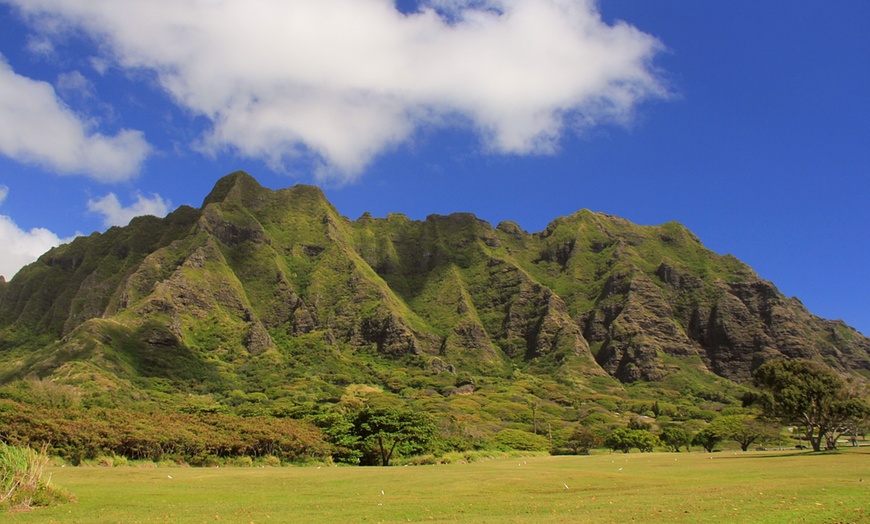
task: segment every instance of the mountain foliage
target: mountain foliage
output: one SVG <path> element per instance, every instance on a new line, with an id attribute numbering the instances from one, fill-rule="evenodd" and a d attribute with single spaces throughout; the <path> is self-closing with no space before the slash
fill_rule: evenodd
<path id="1" fill-rule="evenodd" d="M 625 413 L 648 415 L 700 426 L 724 409 L 737 408 L 756 368 L 778 357 L 810 359 L 865 381 L 870 375 L 870 340 L 843 323 L 814 317 L 796 298 L 788 298 L 734 257 L 716 255 L 678 222 L 648 227 L 587 210 L 554 220 L 544 231 L 530 234 L 511 221 L 492 226 L 470 214 L 433 215 L 419 222 L 400 214 L 351 220 L 340 215 L 318 188 L 302 185 L 275 191 L 263 187 L 252 177 L 239 171 L 220 179 L 199 209 L 183 206 L 164 218 L 143 217 L 52 249 L 0 287 L 0 397 L 38 409 L 171 411 L 191 416 L 270 417 L 311 421 L 302 432 L 315 431 L 318 419 L 377 407 L 409 409 L 433 415 L 442 447 L 467 450 L 484 445 L 503 429 L 547 434 L 552 442 L 567 441 L 578 423 L 624 425 Z"/>

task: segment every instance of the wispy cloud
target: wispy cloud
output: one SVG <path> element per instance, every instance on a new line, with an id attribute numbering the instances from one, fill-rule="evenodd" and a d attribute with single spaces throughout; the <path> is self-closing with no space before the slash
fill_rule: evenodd
<path id="1" fill-rule="evenodd" d="M 35 164 L 62 174 L 81 174 L 105 182 L 111 182 L 129 179 L 138 173 L 151 148 L 140 131 L 122 130 L 115 136 L 107 136 L 91 130 L 89 124 L 63 104 L 50 84 L 18 75 L 0 54 L 0 127 L 0 153 L 21 162 Z"/>
<path id="2" fill-rule="evenodd" d="M 103 215 L 103 222 L 105 227 L 118 226 L 125 226 L 136 216 L 150 215 L 164 217 L 171 210 L 171 202 L 163 199 L 160 195 L 152 194 L 150 198 L 142 195 L 137 195 L 136 202 L 127 207 L 123 206 L 113 192 L 103 197 L 95 200 L 89 200 L 87 204 L 89 211 Z"/>
<path id="3" fill-rule="evenodd" d="M 152 70 L 179 106 L 210 119 L 212 126 L 200 146 L 213 151 L 229 147 L 246 156 L 263 159 L 277 167 L 301 157 L 321 165 L 320 176 L 344 180 L 355 178 L 376 155 L 411 138 L 420 126 L 465 125 L 477 130 L 484 146 L 494 153 L 528 154 L 553 152 L 565 132 L 606 122 L 627 122 L 639 100 L 667 95 L 650 62 L 662 46 L 656 39 L 624 23 L 605 25 L 591 0 L 430 0 L 422 2 L 417 12 L 402 14 L 390 0 L 252 0 L 245 2 L 216 2 L 209 0 L 10 0 L 33 20 L 58 17 L 92 35 L 107 52 L 106 58 L 123 68 Z"/>
<path id="4" fill-rule="evenodd" d="M 22 229 L 8 216 L 0 214 L 0 246 L 4 246 L 0 251 L 0 275 L 9 280 L 25 265 L 35 261 L 41 255 L 49 249 L 69 240 L 60 238 L 49 230 L 42 228 L 34 228 L 28 231 Z M 9 193 L 8 187 L 0 185 L 0 206 L 4 202 Z"/>
<path id="5" fill-rule="evenodd" d="M 57 89 L 59 93 L 86 99 L 94 97 L 94 90 L 92 82 L 85 77 L 80 71 L 73 71 L 60 74 L 56 82 Z"/>

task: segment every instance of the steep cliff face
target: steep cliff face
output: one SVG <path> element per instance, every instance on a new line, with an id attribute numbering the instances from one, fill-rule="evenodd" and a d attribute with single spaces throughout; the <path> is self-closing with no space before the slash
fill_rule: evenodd
<path id="1" fill-rule="evenodd" d="M 246 380 L 266 380 L 272 369 L 303 369 L 314 364 L 301 348 L 318 348 L 322 365 L 341 369 L 355 354 L 411 363 L 434 372 L 505 375 L 518 368 L 580 386 L 595 377 L 614 377 L 622 382 L 657 381 L 679 371 L 678 361 L 698 363 L 700 371 L 743 382 L 760 363 L 777 356 L 817 358 L 845 371 L 870 372 L 870 340 L 843 324 L 814 317 L 795 299 L 787 298 L 733 257 L 715 255 L 681 225 L 638 226 L 616 217 L 585 211 L 555 220 L 544 232 L 530 234 L 508 221 L 495 228 L 471 215 L 432 216 L 417 222 L 398 214 L 376 219 L 367 214 L 354 222 L 341 216 L 317 188 L 304 185 L 272 192 L 245 173 L 235 173 L 220 180 L 199 209 L 182 207 L 164 219 L 146 217 L 49 251 L 8 283 L 0 282 L 0 373 L 7 377 L 68 372 L 71 362 L 82 362 L 122 381 L 144 376 L 182 386 L 187 381 L 210 381 L 219 389 L 234 388 Z"/>

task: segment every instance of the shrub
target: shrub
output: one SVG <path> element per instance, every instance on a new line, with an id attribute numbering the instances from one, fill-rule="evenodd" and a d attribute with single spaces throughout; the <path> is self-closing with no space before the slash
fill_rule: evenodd
<path id="1" fill-rule="evenodd" d="M 261 458 L 254 462 L 256 466 L 270 467 L 279 467 L 282 465 L 281 460 L 277 457 L 273 455 L 268 455 Z"/>
<path id="2" fill-rule="evenodd" d="M 228 467 L 253 467 L 253 460 L 248 456 L 242 456 L 238 457 L 231 457 L 224 460 L 223 464 Z"/>
<path id="3" fill-rule="evenodd" d="M 50 486 L 49 481 L 43 479 L 43 472 L 49 460 L 44 451 L 38 452 L 30 448 L 10 446 L 0 442 L 0 508 L 15 509 L 27 509 L 69 501 L 72 497 L 63 490 Z"/>
<path id="4" fill-rule="evenodd" d="M 523 451 L 548 451 L 550 448 L 550 444 L 547 438 L 520 430 L 510 429 L 504 429 L 498 433 L 493 437 L 492 442 L 495 448 L 504 451 L 512 450 Z"/>

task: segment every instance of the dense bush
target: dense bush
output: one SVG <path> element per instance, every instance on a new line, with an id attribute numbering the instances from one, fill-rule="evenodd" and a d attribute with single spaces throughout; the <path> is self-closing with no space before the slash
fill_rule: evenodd
<path id="1" fill-rule="evenodd" d="M 496 434 L 491 441 L 494 448 L 503 451 L 513 450 L 522 451 L 548 451 L 550 448 L 550 443 L 546 437 L 519 430 L 511 429 L 504 429 Z"/>
<path id="2" fill-rule="evenodd" d="M 295 420 L 265 417 L 244 418 L 218 414 L 195 414 L 109 409 L 54 409 L 29 406 L 8 401 L 0 401 L 0 440 L 15 445 L 46 445 L 48 452 L 77 464 L 83 460 L 106 455 L 117 455 L 130 459 L 160 461 L 166 458 L 179 459 L 192 464 L 207 464 L 210 457 L 224 458 L 245 456 L 255 458 L 273 456 L 283 461 L 300 461 L 328 457 L 330 449 L 321 431 L 312 425 Z"/>

